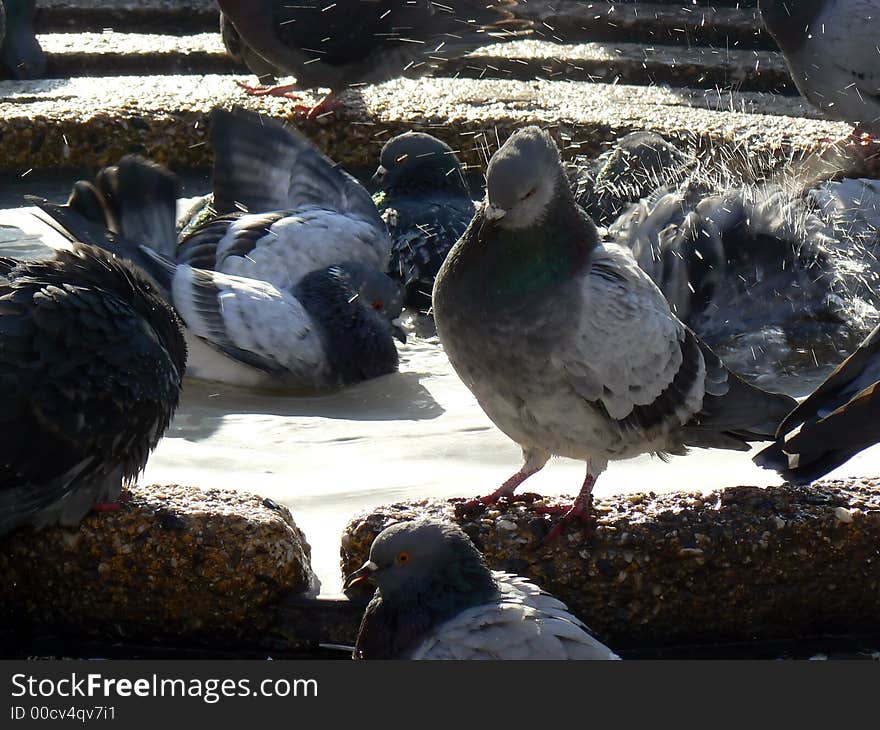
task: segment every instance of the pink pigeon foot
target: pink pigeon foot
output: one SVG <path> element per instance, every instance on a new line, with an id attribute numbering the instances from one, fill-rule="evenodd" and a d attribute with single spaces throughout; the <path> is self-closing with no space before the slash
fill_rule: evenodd
<path id="1" fill-rule="evenodd" d="M 566 525 L 575 520 L 582 522 L 586 528 L 587 532 L 591 532 L 595 527 L 595 519 L 592 507 L 592 489 L 595 482 L 595 478 L 588 472 L 580 492 L 575 499 L 571 507 L 567 508 L 561 505 L 549 506 L 534 506 L 534 511 L 539 514 L 560 515 L 556 524 L 544 538 L 543 544 L 548 545 L 555 541 L 561 534 Z"/>
<path id="2" fill-rule="evenodd" d="M 321 117 L 334 113 L 341 105 L 336 95 L 331 92 L 317 104 L 311 107 L 307 105 L 296 105 L 296 111 L 304 113 L 308 120 L 313 121 Z"/>
<path id="3" fill-rule="evenodd" d="M 514 492 L 519 485 L 535 472 L 521 470 L 505 481 L 498 489 L 487 495 L 468 500 L 458 505 L 458 510 L 465 513 L 471 512 L 497 503 L 503 499 L 508 500 L 512 500 Z"/>
<path id="4" fill-rule="evenodd" d="M 290 99 L 296 101 L 302 98 L 299 94 L 293 93 L 296 88 L 295 84 L 267 86 L 263 85 L 250 85 L 244 82 L 236 81 L 236 84 L 242 88 L 249 96 L 276 96 Z"/>
<path id="5" fill-rule="evenodd" d="M 105 512 L 115 512 L 121 510 L 122 504 L 131 500 L 132 496 L 130 491 L 125 487 L 123 487 L 116 501 L 108 503 L 98 503 L 93 506 L 92 511 L 100 513 Z"/>

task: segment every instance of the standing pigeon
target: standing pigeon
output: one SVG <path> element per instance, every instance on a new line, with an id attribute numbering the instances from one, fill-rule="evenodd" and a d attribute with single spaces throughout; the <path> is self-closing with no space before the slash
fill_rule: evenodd
<path id="1" fill-rule="evenodd" d="M 186 347 L 179 319 L 141 272 L 99 249 L 75 242 L 70 249 L 58 249 L 50 259 L 22 262 L 0 257 L 0 384 L 2 439 L 0 443 L 0 537 L 26 523 L 40 527 L 51 524 L 76 525 L 94 505 L 118 499 L 122 485 L 137 476 L 168 426 L 178 403 L 186 361 Z"/>
<path id="2" fill-rule="evenodd" d="M 448 145 L 428 134 L 417 132 L 409 132 L 393 138 L 386 143 L 381 152 L 379 165 L 373 179 L 379 190 L 374 199 L 392 237 L 391 259 L 388 267 L 389 273 L 404 284 L 407 304 L 422 309 L 429 307 L 435 277 L 448 252 L 470 223 L 475 211 L 458 159 Z"/>
<path id="3" fill-rule="evenodd" d="M 763 22 L 782 50 L 794 82 L 801 94 L 814 106 L 832 118 L 852 123 L 863 131 L 875 136 L 880 132 L 880 52 L 877 47 L 880 36 L 880 2 L 876 0 L 758 0 Z"/>
<path id="4" fill-rule="evenodd" d="M 5 31 L 0 39 L 0 77 L 10 77 L 14 79 L 30 79 L 39 77 L 46 71 L 46 58 L 36 38 L 33 23 L 35 0 L 0 0 L 0 4 L 5 5 Z"/>
<path id="5" fill-rule="evenodd" d="M 360 262 L 344 262 L 311 270 L 290 286 L 276 285 L 272 281 L 227 274 L 212 268 L 219 257 L 215 249 L 181 261 L 161 252 L 175 246 L 176 179 L 166 169 L 135 156 L 127 156 L 115 168 L 102 171 L 103 190 L 84 182 L 77 183 L 68 206 L 35 201 L 65 235 L 109 250 L 137 264 L 152 277 L 164 299 L 173 305 L 185 324 L 191 353 L 189 373 L 194 377 L 247 386 L 265 386 L 312 390 L 338 387 L 396 371 L 399 360 L 386 314 L 384 297 L 398 293 L 397 286 L 380 271 L 363 266 Z M 181 252 L 203 232 L 198 228 L 180 246 Z M 111 223 L 100 223 L 102 210 Z"/>
<path id="6" fill-rule="evenodd" d="M 259 77 L 287 74 L 297 76 L 297 85 L 265 89 L 245 87 L 252 94 L 289 95 L 294 88 L 311 87 L 329 88 L 331 92 L 323 101 L 308 111 L 310 118 L 332 108 L 337 93 L 349 86 L 380 83 L 400 76 L 417 76 L 429 73 L 442 61 L 460 56 L 528 26 L 528 21 L 514 20 L 509 12 L 516 0 L 452 0 L 445 4 L 429 0 L 342 0 L 332 3 L 316 3 L 311 0 L 217 0 L 220 8 L 233 30 L 226 29 L 226 42 Z"/>
<path id="7" fill-rule="evenodd" d="M 369 561 L 348 577 L 347 588 L 368 579 L 377 585 L 376 591 L 363 616 L 354 653 L 354 659 L 451 659 L 466 660 L 489 659 L 619 659 L 613 652 L 590 635 L 583 623 L 570 613 L 564 604 L 523 577 L 488 569 L 481 554 L 462 530 L 450 523 L 424 519 L 392 525 L 381 532 L 372 543 Z"/>
<path id="8" fill-rule="evenodd" d="M 587 473 L 579 495 L 546 539 L 554 539 L 569 519 L 590 517 L 592 487 L 610 460 L 634 457 L 643 453 L 684 454 L 689 446 L 747 450 L 749 440 L 769 440 L 795 400 L 750 386 L 725 368 L 717 356 L 672 314 L 665 297 L 624 248 L 600 241 L 594 224 L 574 201 L 555 143 L 547 132 L 529 126 L 512 135 L 491 159 L 488 169 L 486 199 L 465 234 L 453 248 L 438 275 L 432 298 L 438 335 L 455 370 L 496 425 L 523 448 L 524 466 L 491 495 L 473 503 L 490 502 L 512 495 L 516 487 L 556 455 L 587 461 Z"/>
<path id="9" fill-rule="evenodd" d="M 833 371 L 818 388 L 794 409 L 779 426 L 776 442 L 759 452 L 753 459 L 757 464 L 777 471 L 792 483 L 805 484 L 817 479 L 846 462 L 856 454 L 880 441 L 880 330 L 880 325 L 872 331 L 855 352 Z"/>

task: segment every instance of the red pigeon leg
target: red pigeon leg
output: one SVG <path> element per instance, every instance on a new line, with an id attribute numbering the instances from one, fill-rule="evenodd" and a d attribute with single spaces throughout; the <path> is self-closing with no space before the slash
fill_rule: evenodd
<path id="1" fill-rule="evenodd" d="M 594 471 L 588 460 L 586 475 L 580 491 L 574 500 L 571 506 L 567 508 L 561 505 L 553 506 L 534 506 L 534 511 L 541 514 L 560 515 L 558 521 L 545 537 L 543 542 L 547 546 L 559 537 L 566 526 L 573 521 L 577 520 L 583 523 L 589 532 L 595 528 L 595 518 L 592 506 L 592 491 L 599 474 L 604 470 L 604 466 Z"/>

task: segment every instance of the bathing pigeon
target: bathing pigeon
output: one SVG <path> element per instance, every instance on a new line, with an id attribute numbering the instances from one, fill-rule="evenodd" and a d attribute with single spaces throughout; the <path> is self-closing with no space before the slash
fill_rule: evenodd
<path id="1" fill-rule="evenodd" d="M 455 659 L 462 660 L 495 659 L 598 659 L 611 660 L 620 658 L 588 633 L 583 623 L 568 611 L 567 606 L 523 577 L 488 569 L 482 556 L 465 533 L 454 524 L 422 519 L 389 526 L 374 539 L 367 563 L 348 577 L 347 588 L 369 579 L 378 587 L 362 618 L 354 654 L 354 659 Z"/>
<path id="2" fill-rule="evenodd" d="M 33 23 L 35 0 L 2 0 L 0 14 L 5 8 L 5 24 L 0 18 L 0 27 L 5 26 L 5 33 L 0 33 L 0 77 L 10 77 L 14 79 L 30 79 L 40 77 L 46 71 L 46 58 L 36 38 Z"/>
<path id="3" fill-rule="evenodd" d="M 379 190 L 374 199 L 391 235 L 392 241 L 391 258 L 388 268 L 390 275 L 402 282 L 406 292 L 406 304 L 426 310 L 429 306 L 435 277 L 448 252 L 467 227 L 474 215 L 475 209 L 457 157 L 448 145 L 427 133 L 409 132 L 393 138 L 386 143 L 381 152 L 379 165 L 373 179 Z"/>
<path id="4" fill-rule="evenodd" d="M 876 0 L 758 0 L 763 22 L 782 50 L 794 82 L 801 93 L 811 104 L 832 118 L 849 122 L 861 130 L 875 136 L 880 132 L 880 51 L 877 46 L 880 35 L 880 2 Z"/>
<path id="5" fill-rule="evenodd" d="M 452 249 L 437 277 L 433 294 L 433 310 L 439 338 L 456 372 L 497 426 L 523 448 L 523 467 L 490 496 L 473 502 L 474 506 L 511 496 L 518 485 L 557 455 L 587 461 L 587 473 L 579 496 L 547 538 L 553 540 L 570 519 L 589 517 L 593 484 L 611 460 L 629 458 L 643 453 L 684 454 L 689 446 L 747 450 L 749 440 L 769 440 L 796 401 L 751 386 L 726 369 L 718 357 L 673 315 L 662 293 L 623 247 L 600 241 L 594 223 L 575 203 L 553 138 L 535 126 L 514 133 L 493 156 L 488 167 L 486 197 L 469 228 Z"/>
<path id="6" fill-rule="evenodd" d="M 170 242 L 160 251 L 181 263 L 268 282 L 280 288 L 292 287 L 306 273 L 346 261 L 358 262 L 373 269 L 385 268 L 392 242 L 367 189 L 318 150 L 302 134 L 271 119 L 239 109 L 231 112 L 219 109 L 212 114 L 213 178 L 213 204 L 217 216 L 186 237 L 177 250 Z"/>
<path id="7" fill-rule="evenodd" d="M 753 459 L 757 464 L 777 471 L 791 483 L 805 484 L 817 479 L 846 462 L 856 454 L 880 441 L 880 331 L 879 325 L 845 361 L 834 370 L 817 389 L 795 408 L 779 426 L 776 442 L 759 452 Z"/>
<path id="8" fill-rule="evenodd" d="M 527 21 L 513 19 L 509 10 L 517 5 L 515 0 L 452 0 L 445 4 L 429 0 L 343 0 L 333 3 L 316 3 L 309 0 L 218 0 L 221 11 L 233 26 L 237 39 L 227 30 L 227 42 L 258 76 L 294 75 L 297 85 L 270 89 L 246 88 L 252 93 L 286 95 L 294 88 L 313 87 L 329 88 L 332 93 L 308 113 L 313 117 L 332 107 L 334 95 L 349 86 L 380 83 L 400 76 L 417 76 L 429 73 L 442 61 L 461 56 L 480 46 L 511 36 L 528 27 Z"/>
<path id="9" fill-rule="evenodd" d="M 184 321 L 191 353 L 189 372 L 193 377 L 239 385 L 313 390 L 337 387 L 396 371 L 399 361 L 389 322 L 382 297 L 398 288 L 379 270 L 371 270 L 358 261 L 338 263 L 310 271 L 287 287 L 270 281 L 224 273 L 208 266 L 218 258 L 215 251 L 176 260 L 164 252 L 175 244 L 176 181 L 167 170 L 134 156 L 127 156 L 113 170 L 105 170 L 102 176 L 108 195 L 88 183 L 78 183 L 69 205 L 61 206 L 37 200 L 36 204 L 53 220 L 64 235 L 102 247 L 129 260 L 147 272 Z M 90 208 L 109 212 L 110 224 L 102 224 L 99 218 L 82 213 Z M 198 229 L 180 245 L 181 252 L 202 233 Z"/>
<path id="10" fill-rule="evenodd" d="M 575 200 L 598 225 L 607 226 L 628 206 L 648 196 L 660 188 L 677 185 L 685 180 L 696 166 L 696 160 L 683 152 L 659 135 L 649 131 L 639 131 L 628 134 L 616 141 L 612 148 L 593 160 L 580 156 L 567 166 L 567 172 L 573 181 Z"/>
<path id="11" fill-rule="evenodd" d="M 187 353 L 181 325 L 175 313 L 137 269 L 95 247 L 75 243 L 68 249 L 58 249 L 51 258 L 22 262 L 0 257 L 0 413 L 3 437 L 0 443 L 0 537 L 27 523 L 39 527 L 54 524 L 74 526 L 97 504 L 117 500 L 123 483 L 135 479 L 165 431 L 178 404 Z"/>

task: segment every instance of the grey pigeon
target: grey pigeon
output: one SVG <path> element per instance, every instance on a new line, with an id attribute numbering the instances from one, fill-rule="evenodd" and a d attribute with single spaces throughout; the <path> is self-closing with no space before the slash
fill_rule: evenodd
<path id="1" fill-rule="evenodd" d="M 407 304 L 422 309 L 429 308 L 435 277 L 448 252 L 467 227 L 474 215 L 475 209 L 458 160 L 453 150 L 445 143 L 428 134 L 417 132 L 409 132 L 390 139 L 383 147 L 378 168 L 372 179 L 380 191 L 373 197 L 392 238 L 391 256 L 388 270 L 391 276 L 400 280 L 404 286 Z"/>
<path id="2" fill-rule="evenodd" d="M 454 524 L 422 519 L 389 526 L 378 535 L 371 546 L 369 561 L 348 577 L 347 589 L 367 579 L 377 585 L 375 593 L 363 616 L 354 653 L 354 659 L 449 659 L 466 660 L 489 659 L 601 659 L 608 660 L 620 658 L 588 633 L 583 623 L 569 612 L 566 605 L 521 576 L 489 570 L 482 556 L 466 534 Z"/>
<path id="3" fill-rule="evenodd" d="M 27 523 L 39 527 L 51 524 L 76 525 L 95 504 L 116 501 L 124 484 L 138 475 L 166 429 L 178 404 L 186 360 L 186 347 L 180 321 L 139 270 L 96 248 L 75 242 L 70 249 L 58 249 L 50 259 L 22 262 L 0 257 L 0 396 L 4 405 L 0 412 L 0 537 Z"/>
<path id="4" fill-rule="evenodd" d="M 0 30 L 5 26 L 5 32 L 0 32 L 0 77 L 10 77 L 14 79 L 30 79 L 40 77 L 46 71 L 46 58 L 36 38 L 33 23 L 35 0 L 0 0 L 0 15 L 5 9 L 5 22 L 0 18 Z"/>
<path id="5" fill-rule="evenodd" d="M 607 226 L 629 205 L 647 197 L 659 188 L 676 185 L 684 181 L 688 175 L 696 166 L 696 161 L 657 134 L 649 131 L 639 131 L 628 134 L 616 141 L 612 147 L 593 161 L 580 156 L 567 166 L 567 171 L 573 182 L 576 201 L 598 225 Z"/>
<path id="6" fill-rule="evenodd" d="M 225 31 L 227 45 L 261 78 L 271 75 L 296 75 L 297 85 L 270 89 L 249 89 L 253 93 L 288 94 L 294 88 L 322 87 L 331 89 L 331 94 L 308 112 L 312 117 L 331 107 L 334 95 L 349 86 L 378 83 L 402 76 L 417 76 L 429 73 L 443 60 L 456 57 L 527 27 L 527 21 L 513 19 L 509 11 L 516 5 L 515 0 L 452 0 L 445 4 L 429 0 L 339 0 L 333 3 L 316 3 L 311 0 L 217 0 L 222 12 L 233 29 Z"/>
<path id="7" fill-rule="evenodd" d="M 818 388 L 794 409 L 779 426 L 776 442 L 759 452 L 753 459 L 757 464 L 777 471 L 792 483 L 805 484 L 819 478 L 846 462 L 856 454 L 880 441 L 880 336 L 880 325 L 871 333 L 852 354 L 827 377 Z"/>
<path id="8" fill-rule="evenodd" d="M 343 262 L 310 271 L 290 286 L 276 285 L 269 281 L 226 274 L 207 265 L 217 260 L 215 251 L 203 255 L 204 269 L 196 256 L 183 263 L 162 252 L 167 245 L 175 246 L 176 179 L 166 169 L 135 156 L 128 156 L 113 170 L 102 171 L 102 189 L 84 182 L 78 183 L 67 206 L 35 201 L 64 233 L 125 257 L 148 273 L 167 302 L 172 303 L 185 324 L 191 352 L 189 372 L 194 377 L 239 385 L 312 390 L 339 387 L 395 371 L 399 362 L 390 322 L 378 310 L 385 309 L 381 296 L 398 293 L 397 286 L 380 271 L 363 266 L 360 262 Z M 181 243 L 180 251 L 201 234 L 198 229 Z M 111 223 L 101 221 L 102 212 Z"/>
<path id="9" fill-rule="evenodd" d="M 880 36 L 880 2 L 876 0 L 758 0 L 763 22 L 782 50 L 794 82 L 801 93 L 811 104 L 832 118 L 852 123 L 862 130 L 876 136 L 880 131 L 880 52 L 877 47 Z"/>
<path id="10" fill-rule="evenodd" d="M 363 185 L 320 152 L 309 140 L 293 129 L 268 118 L 239 109 L 231 112 L 219 109 L 212 114 L 213 178 L 213 203 L 216 215 L 178 245 L 174 238 L 156 244 L 157 249 L 181 263 L 268 282 L 279 288 L 289 288 L 308 272 L 349 260 L 377 270 L 386 266 L 392 241 L 369 194 Z"/>
<path id="11" fill-rule="evenodd" d="M 752 387 L 725 368 L 719 358 L 673 315 L 662 293 L 623 247 L 600 241 L 595 225 L 575 203 L 553 139 L 538 127 L 528 127 L 512 135 L 489 161 L 486 198 L 471 225 L 449 254 L 437 278 L 432 298 L 437 333 L 455 370 L 490 418 L 523 449 L 524 466 L 490 496 L 474 501 L 475 505 L 511 496 L 518 485 L 557 455 L 587 461 L 587 473 L 579 495 L 547 538 L 552 541 L 571 518 L 590 518 L 592 485 L 611 460 L 630 458 L 643 453 L 684 454 L 689 446 L 747 450 L 749 440 L 769 440 L 796 401 Z"/>

